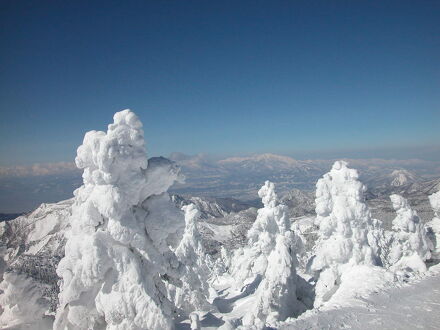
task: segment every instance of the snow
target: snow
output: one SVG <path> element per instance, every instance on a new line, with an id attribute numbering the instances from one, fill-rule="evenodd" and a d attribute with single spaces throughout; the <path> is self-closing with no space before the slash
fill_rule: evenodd
<path id="1" fill-rule="evenodd" d="M 0 284 L 0 292 L 3 292 L 0 296 L 0 327 L 10 327 L 19 325 L 23 328 L 32 328 L 36 329 L 50 326 L 51 321 L 45 318 L 45 314 L 48 302 L 42 299 L 41 288 L 35 285 L 31 279 L 25 276 L 12 273 L 5 273 L 3 281 Z"/>
<path id="2" fill-rule="evenodd" d="M 392 245 L 390 251 L 389 262 L 393 270 L 402 270 L 409 269 L 416 271 L 423 272 L 427 270 L 425 261 L 431 258 L 432 243 L 427 236 L 425 228 L 416 212 L 411 209 L 406 199 L 393 193 L 390 198 L 397 215 L 393 222 L 393 228 L 394 232 Z"/>
<path id="3" fill-rule="evenodd" d="M 398 187 L 403 186 L 409 182 L 414 180 L 415 176 L 411 173 L 409 171 L 403 170 L 395 170 L 390 174 L 393 179 L 390 184 L 390 185 L 394 187 Z"/>
<path id="4" fill-rule="evenodd" d="M 0 326 L 27 329 L 51 328 L 56 307 L 54 329 L 197 329 L 332 328 L 433 328 L 439 323 L 440 267 L 431 257 L 437 258 L 440 229 L 440 192 L 432 194 L 429 199 L 435 215 L 426 228 L 406 199 L 398 195 L 389 196 L 396 213 L 392 231 L 385 231 L 381 221 L 372 217 L 365 200 L 366 187 L 360 182 L 358 172 L 339 160 L 316 184 L 316 216 L 297 217 L 283 201 L 291 204 L 307 202 L 302 208 L 307 211 L 313 204 L 307 196 L 295 191 L 280 201 L 273 182 L 267 181 L 257 192 L 264 206 L 247 218 L 234 213 L 233 221 L 226 221 L 228 206 L 238 211 L 244 205 L 233 205 L 229 199 L 219 202 L 193 197 L 188 200 L 168 195 L 168 189 L 176 182 L 184 182 L 179 169 L 173 162 L 161 157 L 148 160 L 141 122 L 133 112 L 126 110 L 116 113 L 106 132 L 93 131 L 86 133 L 83 143 L 77 150 L 76 166 L 83 171 L 83 185 L 75 191 L 73 200 L 57 204 L 44 204 L 31 214 L 0 225 L 1 244 L 0 249 Z M 266 155 L 257 160 L 270 169 L 274 160 L 290 166 L 297 161 Z M 205 230 L 210 231 L 209 238 L 220 246 L 217 260 L 207 253 Z M 412 178 L 403 171 L 395 171 L 392 186 L 406 184 Z M 58 289 L 55 275 L 50 273 L 63 254 L 59 250 L 64 247 L 65 254 L 56 269 L 60 279 L 58 301 L 49 296 Z M 233 251 L 230 244 L 237 225 L 243 226 L 239 246 Z M 52 256 L 52 264 L 29 263 L 31 257 L 44 258 L 45 254 Z M 247 168 L 249 159 L 229 159 Z M 44 271 L 50 280 L 42 281 Z"/>
<path id="5" fill-rule="evenodd" d="M 231 237 L 231 233 L 234 227 L 233 225 L 218 225 L 205 222 L 207 223 L 203 223 L 203 226 L 210 230 L 214 233 L 212 237 L 213 240 L 220 242 L 224 242 L 228 241 Z"/>
<path id="6" fill-rule="evenodd" d="M 317 309 L 306 312 L 297 319 L 290 319 L 278 328 L 283 329 L 332 329 L 336 328 L 355 329 L 378 329 L 389 330 L 400 329 L 404 330 L 423 329 L 437 329 L 440 322 L 439 304 L 440 300 L 440 276 L 438 268 L 433 270 L 426 274 L 426 278 L 414 280 L 410 283 L 385 287 L 367 296 L 361 296 L 347 306 L 323 310 Z"/>
<path id="7" fill-rule="evenodd" d="M 185 213 L 185 230 L 182 238 L 175 251 L 178 260 L 183 266 L 184 270 L 181 278 L 182 282 L 182 288 L 177 289 L 175 301 L 177 306 L 185 311 L 189 315 L 196 310 L 201 311 L 203 310 L 208 311 L 212 309 L 208 302 L 209 292 L 208 282 L 210 274 L 210 270 L 207 265 L 208 257 L 203 247 L 200 232 L 199 234 L 197 223 L 200 213 L 193 203 L 182 208 Z"/>
<path id="8" fill-rule="evenodd" d="M 433 243 L 433 254 L 436 258 L 440 258 L 440 191 L 439 191 L 429 196 L 429 200 L 432 208 L 434 212 L 434 217 L 427 225 L 429 235 Z"/>
<path id="9" fill-rule="evenodd" d="M 336 161 L 330 172 L 324 175 L 317 183 L 316 198 L 316 222 L 319 226 L 319 238 L 311 268 L 318 278 L 315 290 L 316 295 L 314 307 L 318 307 L 330 299 L 333 294 L 337 291 L 343 280 L 343 274 L 356 265 L 362 265 L 375 266 L 377 257 L 368 240 L 367 229 L 374 225 L 364 199 L 365 186 L 359 181 L 357 171 L 347 167 L 347 163 L 342 161 Z"/>
<path id="10" fill-rule="evenodd" d="M 168 164 L 159 164 L 147 170 L 147 160 L 141 123 L 135 114 L 128 109 L 114 114 L 114 123 L 109 125 L 107 132 L 93 131 L 86 133 L 83 143 L 78 149 L 75 161 L 78 167 L 84 169 L 83 176 L 84 185 L 75 191 L 75 202 L 72 208 L 71 227 L 65 249 L 65 256 L 58 265 L 57 273 L 63 279 L 59 296 L 59 307 L 54 325 L 56 329 L 105 327 L 109 329 L 123 329 L 168 328 L 172 327 L 173 304 L 167 299 L 168 292 L 160 274 L 177 277 L 172 268 L 177 266 L 166 243 L 171 234 L 175 234 L 179 226 L 179 217 L 167 215 L 173 214 L 171 200 L 164 193 L 175 179 L 177 174 Z M 167 219 L 162 233 L 157 226 L 157 222 Z"/>
<path id="11" fill-rule="evenodd" d="M 238 250 L 231 259 L 227 258 L 230 263 L 230 275 L 225 274 L 217 280 L 218 289 L 225 285 L 226 292 L 214 301 L 220 312 L 226 313 L 225 318 L 229 322 L 242 324 L 246 328 L 254 327 L 262 328 L 266 325 L 276 326 L 277 322 L 281 321 L 292 315 L 297 315 L 306 309 L 302 302 L 298 301 L 296 295 L 296 287 L 297 277 L 295 269 L 297 262 L 294 247 L 294 234 L 290 229 L 290 222 L 287 216 L 287 206 L 278 203 L 278 198 L 275 192 L 275 185 L 267 180 L 258 193 L 262 200 L 264 207 L 258 210 L 257 218 L 248 233 L 248 244 L 243 248 Z"/>

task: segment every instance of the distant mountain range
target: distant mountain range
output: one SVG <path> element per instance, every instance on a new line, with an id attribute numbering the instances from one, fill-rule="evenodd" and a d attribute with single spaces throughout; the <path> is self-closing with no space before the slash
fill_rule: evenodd
<path id="1" fill-rule="evenodd" d="M 257 197 L 256 193 L 265 180 L 273 181 L 277 186 L 277 190 L 284 193 L 296 188 L 305 191 L 314 191 L 317 180 L 325 173 L 329 171 L 334 160 L 296 160 L 290 157 L 272 154 L 260 154 L 244 157 L 233 157 L 222 159 L 213 159 L 205 155 L 188 156 L 174 153 L 169 158 L 178 163 L 187 179 L 185 183 L 175 185 L 172 190 L 176 193 L 202 196 L 235 198 L 240 200 L 253 202 Z M 376 194 L 384 187 L 406 187 L 412 183 L 418 183 L 440 178 L 440 162 L 427 161 L 415 159 L 403 160 L 368 159 L 346 159 L 352 168 L 358 169 L 361 179 L 372 191 L 377 188 Z"/>
<path id="2" fill-rule="evenodd" d="M 334 160 L 298 160 L 285 156 L 273 154 L 259 154 L 241 157 L 216 158 L 202 154 L 191 156 L 180 153 L 173 153 L 168 158 L 178 164 L 186 178 L 186 182 L 174 185 L 170 192 L 188 197 L 199 196 L 221 198 L 234 198 L 254 206 L 259 205 L 257 192 L 266 179 L 272 181 L 277 184 L 277 190 L 283 194 L 296 188 L 306 192 L 313 192 L 318 179 L 330 169 Z M 20 168 L 16 172 L 12 169 L 0 170 L 0 212 L 7 213 L 19 213 L 32 210 L 44 202 L 55 202 L 72 197 L 72 191 L 82 184 L 81 173 L 72 166 L 63 164 L 58 166 L 51 165 L 45 166 L 39 165 L 37 169 Z M 414 191 L 419 189 L 417 185 L 440 177 L 440 162 L 415 159 L 403 160 L 369 159 L 347 159 L 351 167 L 358 169 L 361 179 L 368 187 L 372 198 L 376 197 L 392 188 L 408 189 Z"/>

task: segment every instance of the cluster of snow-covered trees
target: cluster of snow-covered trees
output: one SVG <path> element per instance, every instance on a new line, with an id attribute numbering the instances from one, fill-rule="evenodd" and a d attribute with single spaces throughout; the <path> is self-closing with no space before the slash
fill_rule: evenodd
<path id="1" fill-rule="evenodd" d="M 247 244 L 235 251 L 222 250 L 221 257 L 215 260 L 205 253 L 198 228 L 199 212 L 193 204 L 176 210 L 166 190 L 181 177 L 177 167 L 164 159 L 148 162 L 141 123 L 133 112 L 125 110 L 115 114 L 113 124 L 109 125 L 107 132 L 93 131 L 87 133 L 77 153 L 76 164 L 83 171 L 83 185 L 76 190 L 65 254 L 57 269 L 60 280 L 59 302 L 54 323 L 54 329 L 171 329 L 180 323 L 190 323 L 192 329 L 199 329 L 201 316 L 210 312 L 218 326 L 253 328 L 272 327 L 311 308 L 318 308 L 348 291 L 354 293 L 370 283 L 372 278 L 381 281 L 393 280 L 403 274 L 426 271 L 426 260 L 440 255 L 440 192 L 429 197 L 436 216 L 425 226 L 403 197 L 392 194 L 391 201 L 397 214 L 391 231 L 384 230 L 379 220 L 373 219 L 365 201 L 365 187 L 358 179 L 358 173 L 342 161 L 336 161 L 331 170 L 318 181 L 316 193 L 316 222 L 318 238 L 312 251 L 305 251 L 304 237 L 288 216 L 287 206 L 280 204 L 273 183 L 267 181 L 259 191 L 263 206 L 247 235 Z M 9 317 L 13 317 L 14 311 L 26 314 L 27 306 L 13 305 L 15 297 L 5 294 L 1 302 Z M 9 285 L 1 284 L 7 294 L 15 284 L 25 289 L 26 284 L 14 278 Z M 29 303 L 35 298 L 31 290 Z"/>
<path id="2" fill-rule="evenodd" d="M 356 285 L 364 286 L 368 278 L 376 277 L 381 281 L 387 281 L 391 274 L 401 274 L 398 272 L 421 272 L 426 271 L 425 261 L 430 260 L 433 244 L 427 236 L 428 229 L 421 222 L 416 212 L 411 209 L 407 201 L 399 195 L 391 195 L 390 198 L 397 215 L 393 222 L 393 231 L 384 231 L 380 221 L 372 218 L 365 201 L 364 193 L 367 189 L 358 179 L 358 171 L 347 168 L 347 163 L 343 161 L 336 161 L 330 172 L 324 175 L 317 183 L 316 198 L 316 224 L 319 228 L 319 236 L 311 262 L 310 269 L 316 281 L 314 306 L 318 307 L 331 299 L 340 288 L 349 285 L 352 293 L 356 294 Z"/>

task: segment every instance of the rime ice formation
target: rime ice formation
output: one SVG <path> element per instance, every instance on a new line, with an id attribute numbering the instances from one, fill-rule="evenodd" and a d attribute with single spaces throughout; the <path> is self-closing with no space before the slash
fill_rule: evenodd
<path id="1" fill-rule="evenodd" d="M 274 190 L 275 188 L 272 182 L 266 181 L 265 185 L 259 190 L 258 195 L 262 200 L 264 207 L 258 210 L 257 218 L 247 233 L 248 245 L 243 251 L 238 251 L 245 254 L 240 257 L 244 259 L 233 266 L 233 272 L 234 276 L 238 281 L 239 286 L 246 284 L 249 280 L 253 281 L 256 276 L 262 276 L 267 268 L 267 257 L 274 248 L 277 234 L 284 228 L 288 227 L 288 218 L 285 212 L 285 207 L 281 205 L 277 207 L 277 197 Z"/>
<path id="2" fill-rule="evenodd" d="M 440 259 L 440 191 L 429 196 L 430 203 L 432 208 L 434 212 L 434 217 L 428 224 L 427 222 L 427 227 L 429 231 L 431 239 L 434 245 L 433 248 L 433 257 Z"/>
<path id="3" fill-rule="evenodd" d="M 44 326 L 44 318 L 46 311 L 48 308 L 48 302 L 41 298 L 42 294 L 41 292 L 43 288 L 37 287 L 31 279 L 25 276 L 14 273 L 5 273 L 3 280 L 0 284 L 0 292 L 3 292 L 0 296 L 0 327 L 12 327 L 27 324 L 32 324 L 35 330 Z"/>
<path id="4" fill-rule="evenodd" d="M 83 185 L 74 192 L 75 198 L 70 219 L 71 227 L 65 249 L 65 256 L 58 265 L 57 273 L 62 279 L 59 297 L 59 305 L 54 326 L 57 329 L 87 329 L 96 328 L 119 329 L 167 329 L 173 327 L 172 316 L 175 308 L 167 298 L 165 279 L 177 277 L 178 262 L 168 246 L 176 245 L 176 233 L 183 228 L 180 214 L 172 205 L 166 191 L 178 176 L 178 171 L 169 164 L 160 162 L 148 164 L 141 123 L 135 114 L 128 109 L 114 114 L 114 123 L 109 125 L 107 132 L 93 131 L 86 133 L 83 143 L 78 149 L 75 161 L 78 168 L 83 169 Z"/>
<path id="5" fill-rule="evenodd" d="M 393 241 L 390 252 L 389 260 L 392 270 L 409 269 L 416 271 L 423 272 L 427 270 L 424 260 L 425 261 L 431 257 L 432 244 L 427 236 L 425 228 L 419 217 L 417 216 L 417 212 L 412 210 L 406 199 L 394 193 L 390 198 L 397 215 L 393 222 L 393 231 L 394 229 Z"/>
<path id="6" fill-rule="evenodd" d="M 248 245 L 234 256 L 232 271 L 233 277 L 237 279 L 237 285 L 242 286 L 245 291 L 255 287 L 254 299 L 251 307 L 247 310 L 242 322 L 244 327 L 262 327 L 266 324 L 274 326 L 277 321 L 281 321 L 298 313 L 303 307 L 296 297 L 296 257 L 292 248 L 293 244 L 293 232 L 289 231 L 290 224 L 287 214 L 287 206 L 279 205 L 273 183 L 267 181 L 258 193 L 262 200 L 264 207 L 258 210 L 258 216 L 248 233 Z"/>
<path id="7" fill-rule="evenodd" d="M 343 161 L 336 161 L 330 171 L 317 181 L 316 200 L 316 211 L 317 215 L 316 222 L 319 226 L 319 237 L 314 258 L 310 269 L 318 275 L 315 291 L 316 296 L 314 306 L 318 307 L 333 295 L 341 284 L 341 275 L 357 265 L 374 265 L 378 262 L 374 250 L 370 245 L 368 238 L 368 229 L 374 226 L 364 199 L 365 186 L 358 179 L 358 174 L 356 170 L 347 168 L 347 163 Z"/>
<path id="8" fill-rule="evenodd" d="M 177 258 L 182 265 L 182 288 L 177 288 L 175 301 L 177 306 L 183 310 L 189 315 L 193 310 L 211 310 L 207 299 L 209 295 L 208 280 L 210 272 L 207 266 L 206 259 L 206 254 L 202 245 L 202 239 L 197 227 L 197 223 L 200 213 L 193 203 L 181 208 L 185 213 L 185 229 L 183 237 L 175 251 Z"/>

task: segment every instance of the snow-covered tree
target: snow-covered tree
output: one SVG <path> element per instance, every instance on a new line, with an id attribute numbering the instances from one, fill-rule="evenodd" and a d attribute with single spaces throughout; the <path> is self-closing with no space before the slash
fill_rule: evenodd
<path id="1" fill-rule="evenodd" d="M 78 149 L 75 161 L 78 168 L 83 169 L 83 185 L 74 192 L 75 199 L 70 220 L 71 226 L 65 249 L 65 256 L 59 264 L 57 271 L 62 280 L 60 284 L 59 305 L 54 326 L 57 329 L 168 329 L 173 327 L 174 306 L 167 298 L 166 281 L 179 276 L 176 270 L 180 265 L 169 247 L 177 244 L 178 231 L 184 229 L 180 212 L 174 208 L 166 191 L 178 176 L 178 172 L 172 165 L 159 161 L 148 164 L 141 123 L 135 114 L 128 109 L 114 114 L 114 123 L 108 126 L 107 132 L 93 131 L 86 133 L 83 143 Z"/>
<path id="2" fill-rule="evenodd" d="M 376 259 L 376 265 L 381 266 L 386 268 L 389 267 L 389 258 L 390 250 L 393 238 L 393 232 L 386 230 L 384 230 L 382 221 L 377 219 L 372 219 L 372 222 L 368 226 L 367 236 L 369 244 L 373 248 L 373 253 Z"/>
<path id="3" fill-rule="evenodd" d="M 175 251 L 177 258 L 181 264 L 182 284 L 182 288 L 176 288 L 176 305 L 183 310 L 189 315 L 192 311 L 206 311 L 211 309 L 207 300 L 209 296 L 209 289 L 208 282 L 210 274 L 210 270 L 207 265 L 206 258 L 207 255 L 202 244 L 202 239 L 197 227 L 197 222 L 200 216 L 200 213 L 193 203 L 182 207 L 182 209 L 185 213 L 185 229 L 183 237 Z"/>
<path id="4" fill-rule="evenodd" d="M 248 242 L 244 249 L 239 250 L 233 258 L 234 260 L 232 267 L 233 276 L 237 281 L 237 285 L 240 287 L 254 281 L 258 276 L 262 276 L 266 270 L 268 261 L 267 259 L 269 255 L 275 247 L 276 237 L 280 232 L 281 228 L 277 224 L 287 223 L 288 219 L 286 207 L 283 205 L 277 205 L 277 197 L 275 191 L 275 187 L 272 182 L 266 181 L 265 185 L 259 190 L 258 194 L 262 200 L 264 207 L 258 210 L 258 214 L 256 219 L 252 226 L 247 233 Z M 287 224 L 282 225 L 286 228 Z"/>
<path id="5" fill-rule="evenodd" d="M 345 161 L 336 161 L 330 171 L 317 181 L 316 200 L 316 223 L 319 227 L 319 236 L 311 269 L 317 278 L 315 290 L 315 307 L 319 306 L 330 298 L 336 291 L 341 283 L 341 275 L 352 267 L 358 265 L 374 265 L 378 263 L 378 258 L 374 251 L 379 249 L 371 245 L 376 244 L 374 240 L 368 240 L 368 229 L 375 227 L 364 198 L 365 187 L 358 179 L 358 174 L 356 170 L 348 168 Z"/>
<path id="6" fill-rule="evenodd" d="M 48 309 L 49 302 L 41 298 L 44 287 L 38 287 L 33 279 L 24 275 L 8 272 L 4 276 L 3 280 L 0 284 L 0 327 L 11 328 L 17 326 L 21 329 L 40 329 L 47 328 L 51 322 L 45 318 L 45 314 Z"/>
<path id="7" fill-rule="evenodd" d="M 429 196 L 430 203 L 433 209 L 434 213 L 434 217 L 427 225 L 428 230 L 433 246 L 432 257 L 438 259 L 440 258 L 440 191 Z"/>
<path id="8" fill-rule="evenodd" d="M 292 248 L 294 235 L 290 230 L 290 223 L 287 213 L 287 206 L 279 204 L 273 183 L 266 181 L 265 185 L 257 192 L 262 199 L 264 207 L 258 211 L 258 216 L 248 233 L 248 245 L 235 255 L 232 261 L 232 275 L 237 281 L 237 285 L 242 287 L 243 292 L 255 290 L 252 307 L 247 311 L 242 321 L 244 326 L 249 327 L 253 326 L 262 327 L 266 324 L 273 325 L 277 322 L 295 315 L 300 311 L 304 310 L 304 306 L 296 298 L 296 259 L 295 252 Z"/>
<path id="9" fill-rule="evenodd" d="M 212 275 L 210 281 L 210 282 L 214 283 L 215 282 L 222 276 L 229 271 L 229 270 L 231 266 L 232 259 L 231 261 L 232 253 L 233 251 L 228 250 L 222 245 L 220 248 L 219 254 L 218 258 L 214 259 L 213 263 L 212 264 Z"/>
<path id="10" fill-rule="evenodd" d="M 425 227 L 418 216 L 416 211 L 412 210 L 406 199 L 399 195 L 393 193 L 390 198 L 397 215 L 393 222 L 393 231 L 394 229 L 393 242 L 389 257 L 391 269 L 396 270 L 409 269 L 422 272 L 426 270 L 426 266 L 425 261 L 431 257 L 432 244 L 427 235 Z"/>

